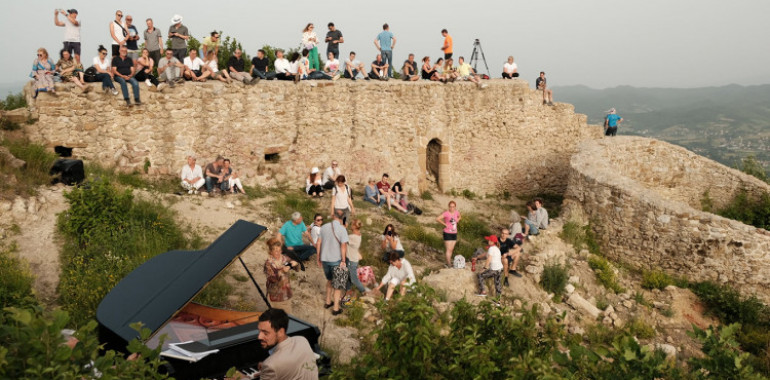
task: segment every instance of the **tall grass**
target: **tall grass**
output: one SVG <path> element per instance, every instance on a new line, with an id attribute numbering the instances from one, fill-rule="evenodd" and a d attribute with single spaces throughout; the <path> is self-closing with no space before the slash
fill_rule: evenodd
<path id="1" fill-rule="evenodd" d="M 33 294 L 32 287 L 33 279 L 28 269 L 22 260 L 17 257 L 17 245 L 14 243 L 6 247 L 0 247 L 0 304 L 4 307 L 23 307 L 35 305 L 36 301 Z"/>
<path id="2" fill-rule="evenodd" d="M 12 168 L 9 163 L 0 157 L 0 174 L 11 175 L 15 179 L 15 183 L 6 179 L 0 182 L 0 198 L 10 199 L 16 196 L 22 196 L 27 197 L 35 194 L 38 186 L 49 184 L 51 180 L 49 172 L 57 157 L 54 153 L 49 151 L 43 146 L 38 144 L 34 144 L 26 140 L 16 140 L 4 139 L 0 144 L 8 149 L 13 156 L 26 162 L 26 166 L 22 168 Z"/>

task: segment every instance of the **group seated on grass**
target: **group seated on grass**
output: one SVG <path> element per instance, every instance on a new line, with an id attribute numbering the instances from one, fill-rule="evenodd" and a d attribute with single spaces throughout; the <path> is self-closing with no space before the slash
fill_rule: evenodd
<path id="1" fill-rule="evenodd" d="M 211 197 L 217 193 L 222 195 L 231 194 L 246 194 L 238 174 L 231 165 L 231 160 L 218 155 L 215 160 L 206 165 L 205 174 L 202 170 L 200 165 L 196 164 L 197 158 L 194 154 L 187 155 L 187 165 L 182 166 L 181 175 L 181 187 L 190 194 L 205 194 Z"/>

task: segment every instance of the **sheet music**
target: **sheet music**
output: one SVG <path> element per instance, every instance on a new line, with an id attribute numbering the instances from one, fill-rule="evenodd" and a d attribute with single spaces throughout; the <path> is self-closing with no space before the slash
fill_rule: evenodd
<path id="1" fill-rule="evenodd" d="M 196 343 L 192 341 L 186 341 L 188 342 L 176 343 L 170 343 L 168 349 L 161 352 L 162 357 L 163 356 L 184 360 L 191 362 L 196 362 L 204 358 L 209 355 L 219 352 L 219 350 L 217 349 L 207 351 L 193 352 L 185 349 L 179 346 L 191 343 Z"/>

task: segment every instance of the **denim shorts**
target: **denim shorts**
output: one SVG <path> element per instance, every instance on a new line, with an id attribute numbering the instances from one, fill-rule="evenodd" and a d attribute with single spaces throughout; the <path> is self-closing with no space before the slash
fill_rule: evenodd
<path id="1" fill-rule="evenodd" d="M 337 260 L 339 261 L 332 262 L 328 262 L 322 261 L 322 264 L 325 278 L 330 282 L 333 278 L 333 268 L 340 265 L 341 261 L 342 260 Z"/>

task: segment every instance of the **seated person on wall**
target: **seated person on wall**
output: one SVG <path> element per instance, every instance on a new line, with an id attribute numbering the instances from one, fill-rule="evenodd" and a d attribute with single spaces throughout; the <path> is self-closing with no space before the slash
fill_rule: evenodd
<path id="1" fill-rule="evenodd" d="M 127 56 L 127 48 L 124 46 L 120 46 L 118 56 L 113 57 L 112 62 L 112 70 L 115 81 L 116 81 L 120 84 L 123 96 L 127 106 L 132 106 L 129 97 L 128 87 L 127 84 L 131 85 L 135 101 L 135 105 L 141 105 L 140 92 L 137 80 L 133 77 L 135 73 L 135 69 L 133 60 Z"/>
<path id="2" fill-rule="evenodd" d="M 543 199 L 539 197 L 533 199 L 534 203 L 537 208 L 536 212 L 536 222 L 539 230 L 543 230 L 547 229 L 549 222 L 549 218 L 547 210 L 543 206 Z"/>
<path id="3" fill-rule="evenodd" d="M 313 167 L 310 173 L 306 179 L 306 193 L 314 197 L 323 197 L 324 193 L 323 182 L 322 182 L 318 167 Z"/>
<path id="4" fill-rule="evenodd" d="M 343 76 L 354 81 L 355 81 L 358 74 L 364 75 L 364 79 L 369 80 L 368 76 L 366 74 L 365 68 L 363 63 L 355 59 L 356 53 L 351 51 L 348 60 L 346 60 L 344 70 Z"/>
<path id="5" fill-rule="evenodd" d="M 207 69 L 204 73 L 203 66 L 204 68 L 204 62 L 197 55 L 197 50 L 192 50 L 189 52 L 189 56 L 184 58 L 184 67 L 185 65 L 184 77 L 188 80 L 204 82 L 211 73 Z"/>
<path id="6" fill-rule="evenodd" d="M 415 81 L 419 79 L 418 70 L 417 71 L 418 66 L 414 59 L 414 54 L 409 54 L 408 59 L 404 63 L 402 70 L 403 80 L 406 81 Z"/>
<path id="7" fill-rule="evenodd" d="M 245 84 L 253 85 L 257 83 L 260 79 L 258 77 L 254 78 L 248 73 L 244 71 L 245 63 L 242 57 L 242 53 L 241 49 L 236 49 L 233 56 L 228 60 L 228 68 L 230 77 L 235 80 L 243 82 Z"/>
<path id="8" fill-rule="evenodd" d="M 69 51 L 65 50 L 61 50 L 60 55 L 60 60 L 56 63 L 55 68 L 63 82 L 70 81 L 76 85 L 84 93 L 88 93 L 91 89 L 90 85 L 84 83 L 84 72 L 81 64 L 74 59 L 72 57 Z"/>
<path id="9" fill-rule="evenodd" d="M 233 194 L 240 193 L 245 194 L 243 186 L 240 180 L 239 175 L 231 166 L 231 159 L 224 159 L 223 164 L 222 173 L 223 177 L 223 181 L 227 181 L 227 187 L 232 195 Z"/>
<path id="10" fill-rule="evenodd" d="M 162 91 L 165 88 L 166 84 L 160 83 L 153 73 L 155 62 L 150 56 L 150 53 L 148 49 L 144 48 L 141 52 L 141 57 L 138 58 L 136 64 L 136 72 L 135 77 L 138 82 L 145 82 L 147 86 L 158 91 Z"/>
<path id="11" fill-rule="evenodd" d="M 283 50 L 276 50 L 276 58 L 274 62 L 275 74 L 275 78 L 279 80 L 294 80 L 294 74 L 291 70 L 291 65 L 289 61 L 285 58 Z"/>
<path id="12" fill-rule="evenodd" d="M 528 216 L 526 217 L 523 216 L 521 217 L 524 222 L 524 235 L 528 237 L 534 236 L 539 234 L 539 228 L 537 220 L 537 207 L 534 201 L 528 201 L 526 204 L 528 211 Z"/>
<path id="13" fill-rule="evenodd" d="M 422 79 L 434 81 L 438 81 L 438 76 L 435 69 L 433 65 L 431 65 L 429 56 L 425 56 L 422 61 L 423 62 L 422 67 L 422 71 L 421 75 Z"/>
<path id="14" fill-rule="evenodd" d="M 405 180 L 406 179 L 402 178 L 395 183 L 391 188 L 394 198 L 395 202 L 405 209 L 407 209 L 408 203 L 408 192 L 404 188 Z"/>
<path id="15" fill-rule="evenodd" d="M 459 64 L 457 69 L 458 79 L 464 81 L 470 81 L 477 84 L 478 88 L 486 88 L 486 84 L 482 84 L 479 77 L 469 63 L 464 62 L 464 57 L 460 56 L 458 60 Z"/>
<path id="16" fill-rule="evenodd" d="M 509 229 L 511 236 L 515 236 L 518 234 L 523 234 L 523 231 L 521 223 L 522 219 L 518 213 L 514 210 L 512 210 L 511 213 L 511 218 L 512 222 L 509 227 Z"/>
<path id="17" fill-rule="evenodd" d="M 292 80 L 296 83 L 298 83 L 301 77 L 300 70 L 301 56 L 299 52 L 293 52 L 288 58 L 290 67 L 289 70 L 292 75 Z"/>
<path id="18" fill-rule="evenodd" d="M 386 201 L 388 206 L 388 210 L 394 207 L 401 211 L 406 213 L 408 211 L 400 205 L 395 201 L 395 196 L 390 187 L 388 174 L 384 173 L 380 182 L 379 181 L 376 185 L 380 194 L 380 197 L 384 197 Z"/>
<path id="19" fill-rule="evenodd" d="M 519 77 L 518 68 L 516 63 L 514 63 L 514 57 L 510 55 L 505 63 L 504 62 L 503 68 L 502 79 L 511 79 Z"/>
<path id="20" fill-rule="evenodd" d="M 203 69 L 203 73 L 213 79 L 216 79 L 228 83 L 232 83 L 232 80 L 226 70 L 219 70 L 218 65 L 218 60 L 216 56 L 213 51 L 209 51 L 204 62 Z"/>
<path id="21" fill-rule="evenodd" d="M 380 196 L 379 190 L 377 188 L 375 179 L 369 178 L 368 182 L 364 190 L 364 196 L 363 200 L 367 202 L 371 203 L 379 207 L 386 203 L 385 198 Z"/>
<path id="22" fill-rule="evenodd" d="M 187 158 L 187 165 L 184 165 L 181 172 L 181 186 L 188 191 L 188 194 L 197 194 L 199 188 L 201 188 L 205 183 L 203 176 L 201 167 L 196 164 L 197 157 L 191 154 Z"/>
<path id="23" fill-rule="evenodd" d="M 330 80 L 335 79 L 330 76 L 319 70 L 310 67 L 310 62 L 309 57 L 310 51 L 306 49 L 302 49 L 302 57 L 300 63 L 300 72 L 302 79 L 319 80 Z"/>
<path id="24" fill-rule="evenodd" d="M 328 59 L 324 66 L 324 72 L 334 80 L 338 79 L 340 76 L 340 67 L 339 60 L 334 57 L 334 52 L 329 52 L 327 57 Z"/>
<path id="25" fill-rule="evenodd" d="M 276 78 L 276 72 L 269 72 L 269 61 L 267 57 L 266 58 L 266 53 L 263 49 L 259 49 L 256 56 L 251 59 L 252 66 L 251 73 L 252 77 L 257 77 L 262 79 L 271 80 Z M 276 58 L 278 54 L 278 51 L 276 51 Z"/>
<path id="26" fill-rule="evenodd" d="M 510 272 L 516 277 L 523 277 L 517 270 L 518 264 L 522 251 L 521 247 L 522 243 L 521 238 L 524 236 L 519 233 L 518 238 L 511 239 L 510 230 L 506 228 L 503 228 L 499 237 L 498 236 L 499 246 L 505 271 L 504 276 L 503 286 L 509 286 L 508 275 Z"/>
<path id="27" fill-rule="evenodd" d="M 294 212 L 291 217 L 291 220 L 284 223 L 279 232 L 284 238 L 284 253 L 293 252 L 299 260 L 305 261 L 309 259 L 312 255 L 316 253 L 316 248 L 313 246 L 304 244 L 303 238 L 307 238 L 310 242 L 311 237 L 308 231 L 308 227 L 303 223 L 302 215 L 298 212 Z"/>
<path id="28" fill-rule="evenodd" d="M 543 104 L 546 105 L 552 106 L 554 105 L 552 101 L 553 99 L 553 93 L 551 89 L 547 85 L 547 80 L 545 76 L 545 73 L 541 71 L 539 77 L 535 80 L 535 85 L 537 89 L 542 91 L 543 95 Z"/>
<path id="29" fill-rule="evenodd" d="M 457 69 L 453 66 L 453 58 L 448 58 L 450 59 L 446 59 L 446 60 L 443 72 L 443 78 L 445 83 L 448 82 L 454 82 L 458 77 Z"/>
<path id="30" fill-rule="evenodd" d="M 182 76 L 186 67 L 173 55 L 172 49 L 165 49 L 165 56 L 161 58 L 158 64 L 158 78 L 160 81 L 164 81 L 168 83 L 170 87 L 174 87 L 175 83 L 184 83 Z"/>
<path id="31" fill-rule="evenodd" d="M 376 289 L 377 291 L 381 290 L 383 286 L 387 286 L 385 297 L 386 302 L 390 300 L 396 288 L 398 287 L 401 295 L 405 295 L 407 290 L 417 282 L 411 265 L 405 258 L 401 258 L 397 252 L 394 251 L 389 253 L 388 260 L 390 265 L 387 272 L 383 277 L 381 283 Z"/>
<path id="32" fill-rule="evenodd" d="M 377 54 L 376 58 L 371 64 L 371 70 L 369 74 L 369 78 L 373 79 L 377 79 L 385 81 L 389 80 L 388 74 L 388 70 L 389 64 L 384 61 L 381 54 Z"/>
<path id="33" fill-rule="evenodd" d="M 215 187 L 222 191 L 227 191 L 227 181 L 223 181 L 224 175 L 223 177 L 222 171 L 224 164 L 224 158 L 221 156 L 217 156 L 216 160 L 207 165 L 205 171 L 205 180 L 206 190 L 209 196 L 213 196 Z"/>
<path id="34" fill-rule="evenodd" d="M 502 294 L 501 276 L 503 268 L 502 257 L 498 239 L 495 235 L 485 236 L 488 243 L 488 248 L 486 254 L 478 259 L 486 258 L 485 269 L 478 274 L 479 297 L 488 295 L 484 288 L 484 280 L 490 277 L 494 279 L 495 288 L 497 298 Z"/>
<path id="35" fill-rule="evenodd" d="M 338 176 L 342 175 L 342 173 L 338 163 L 336 160 L 333 160 L 330 166 L 324 171 L 322 181 L 324 189 L 330 190 L 334 188 L 336 181 Z"/>

